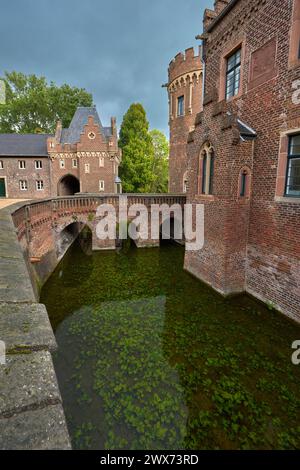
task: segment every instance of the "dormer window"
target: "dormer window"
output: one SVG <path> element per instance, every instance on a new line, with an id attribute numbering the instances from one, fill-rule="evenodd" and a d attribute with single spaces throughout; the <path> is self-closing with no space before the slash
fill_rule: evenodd
<path id="1" fill-rule="evenodd" d="M 241 65 L 241 48 L 240 48 L 227 58 L 226 77 L 226 100 L 238 95 L 240 87 Z"/>

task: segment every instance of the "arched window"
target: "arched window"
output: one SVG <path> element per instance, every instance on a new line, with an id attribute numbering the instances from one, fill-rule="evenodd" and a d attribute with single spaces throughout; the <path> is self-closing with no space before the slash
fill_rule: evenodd
<path id="1" fill-rule="evenodd" d="M 249 168 L 245 167 L 241 169 L 239 177 L 238 190 L 238 196 L 241 198 L 249 198 L 250 194 L 251 184 L 251 172 Z"/>
<path id="2" fill-rule="evenodd" d="M 199 174 L 200 178 L 199 185 L 199 192 L 205 195 L 213 195 L 214 173 L 214 149 L 210 143 L 205 143 L 201 150 L 200 157 L 200 169 Z"/>

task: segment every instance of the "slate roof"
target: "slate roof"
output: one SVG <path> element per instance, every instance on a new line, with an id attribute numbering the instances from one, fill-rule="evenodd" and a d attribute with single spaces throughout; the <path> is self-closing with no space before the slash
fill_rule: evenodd
<path id="1" fill-rule="evenodd" d="M 80 142 L 80 137 L 84 130 L 84 126 L 88 123 L 89 116 L 93 116 L 95 123 L 99 125 L 100 131 L 103 135 L 107 137 L 113 134 L 110 127 L 103 127 L 99 116 L 97 110 L 95 106 L 91 107 L 78 107 L 76 111 L 68 129 L 62 129 L 61 142 L 63 144 L 74 144 Z"/>
<path id="2" fill-rule="evenodd" d="M 0 134 L 0 157 L 5 156 L 9 157 L 11 156 L 34 157 L 48 157 L 47 146 L 47 139 L 53 136 L 48 134 Z"/>
<path id="3" fill-rule="evenodd" d="M 241 138 L 244 140 L 254 140 L 257 136 L 257 135 L 256 131 L 239 119 L 237 120 Z"/>

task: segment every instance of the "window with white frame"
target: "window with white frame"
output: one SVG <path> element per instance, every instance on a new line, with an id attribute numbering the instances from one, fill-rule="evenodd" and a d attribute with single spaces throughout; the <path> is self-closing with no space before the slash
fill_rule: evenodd
<path id="1" fill-rule="evenodd" d="M 19 163 L 19 169 L 26 169 L 26 161 L 20 160 Z"/>
<path id="2" fill-rule="evenodd" d="M 36 162 L 35 160 L 35 169 L 37 170 L 42 169 L 42 162 L 41 160 L 37 160 Z"/>
<path id="3" fill-rule="evenodd" d="M 99 183 L 99 191 L 104 191 L 105 189 L 105 182 L 102 180 L 100 180 Z"/>
<path id="4" fill-rule="evenodd" d="M 1 171 L 4 167 L 3 162 L 4 161 L 0 160 L 0 169 Z"/>
<path id="5" fill-rule="evenodd" d="M 27 191 L 28 189 L 28 182 L 25 180 L 20 180 L 19 183 L 19 187 L 21 191 Z"/>
<path id="6" fill-rule="evenodd" d="M 90 173 L 90 164 L 88 163 L 86 164 L 85 165 L 85 173 L 88 174 Z"/>
<path id="7" fill-rule="evenodd" d="M 105 163 L 104 157 L 100 157 L 99 160 L 99 167 L 104 167 Z"/>
<path id="8" fill-rule="evenodd" d="M 78 166 L 78 164 L 77 159 L 73 159 L 72 162 L 72 166 L 73 168 L 77 168 Z"/>
<path id="9" fill-rule="evenodd" d="M 65 161 L 66 160 L 62 159 L 60 161 L 60 169 L 65 169 Z"/>
<path id="10" fill-rule="evenodd" d="M 37 191 L 41 191 L 44 190 L 44 182 L 42 180 L 38 180 L 37 182 L 36 180 L 36 189 Z"/>

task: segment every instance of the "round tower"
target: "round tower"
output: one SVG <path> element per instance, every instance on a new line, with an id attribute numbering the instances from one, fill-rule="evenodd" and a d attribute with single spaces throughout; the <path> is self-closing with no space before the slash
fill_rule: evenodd
<path id="1" fill-rule="evenodd" d="M 199 49 L 199 53 L 195 54 L 194 48 L 189 48 L 184 53 L 179 53 L 171 62 L 169 66 L 169 80 L 167 85 L 169 98 L 169 116 L 170 138 L 169 173 L 169 192 L 174 193 L 179 193 L 186 192 L 188 183 L 187 168 L 187 156 L 186 152 L 187 140 L 189 132 L 194 129 L 195 117 L 202 109 L 202 72 L 201 49 Z"/>

